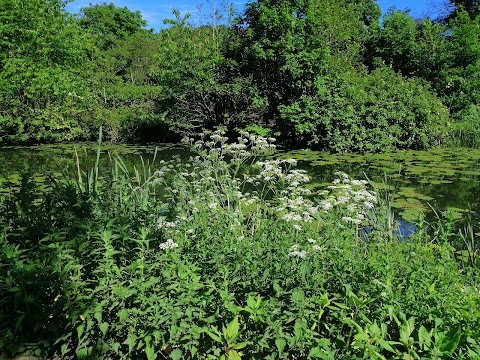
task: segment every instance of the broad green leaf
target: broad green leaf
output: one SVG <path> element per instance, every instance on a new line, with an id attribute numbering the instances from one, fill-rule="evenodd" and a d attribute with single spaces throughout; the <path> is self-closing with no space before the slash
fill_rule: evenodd
<path id="1" fill-rule="evenodd" d="M 228 354 L 229 360 L 241 360 L 241 356 L 236 352 L 238 351 L 236 351 L 232 349 L 233 350 L 230 350 Z"/>
<path id="2" fill-rule="evenodd" d="M 234 317 L 234 319 L 227 325 L 226 332 L 226 339 L 228 336 L 228 339 L 233 340 L 234 340 L 238 337 L 239 333 L 239 328 L 238 315 Z"/>
<path id="3" fill-rule="evenodd" d="M 368 334 L 364 332 L 361 332 L 359 333 L 354 336 L 355 338 L 356 339 L 360 341 L 364 341 L 366 342 L 370 340 L 370 338 Z"/>
<path id="4" fill-rule="evenodd" d="M 214 340 L 218 342 L 223 343 L 222 339 L 217 335 L 209 331 L 206 331 L 207 334 Z"/>
<path id="5" fill-rule="evenodd" d="M 402 342 L 406 344 L 410 342 L 410 336 L 412 333 L 414 329 L 414 318 L 412 317 L 405 321 L 400 328 L 400 338 Z"/>
<path id="6" fill-rule="evenodd" d="M 380 336 L 381 332 L 379 327 L 375 321 L 370 327 L 369 330 L 370 334 L 373 335 Z"/>
<path id="7" fill-rule="evenodd" d="M 121 344 L 117 342 L 111 344 L 111 348 L 112 348 L 114 352 L 118 352 L 119 348 L 120 348 Z"/>
<path id="8" fill-rule="evenodd" d="M 431 336 L 430 331 L 429 333 L 423 325 L 419 328 L 418 336 L 419 338 L 419 343 L 422 348 L 425 346 L 428 350 L 431 346 Z"/>
<path id="9" fill-rule="evenodd" d="M 62 344 L 61 348 L 61 352 L 62 356 L 66 354 L 69 350 L 68 345 L 69 344 L 65 343 L 63 344 Z M 0 345 L 1 347 L 1 342 Z"/>
<path id="10" fill-rule="evenodd" d="M 282 354 L 284 349 L 285 349 L 287 343 L 286 339 L 282 338 L 279 338 L 275 340 L 275 343 L 280 354 Z"/>
<path id="11" fill-rule="evenodd" d="M 304 301 L 305 297 L 305 295 L 304 291 L 300 289 L 297 289 L 293 291 L 292 296 L 292 300 L 295 302 L 300 302 Z"/>
<path id="12" fill-rule="evenodd" d="M 88 348 L 81 348 L 83 349 L 78 349 L 76 350 L 76 354 L 78 358 L 84 358 L 88 356 L 89 355 L 88 352 L 89 354 Z"/>
<path id="13" fill-rule="evenodd" d="M 247 305 L 251 308 L 253 309 L 256 308 L 256 302 L 254 298 L 250 295 L 248 295 L 247 300 Z"/>
<path id="14" fill-rule="evenodd" d="M 82 324 L 77 327 L 77 332 L 78 338 L 82 338 L 81 337 L 83 334 L 85 328 L 84 324 Z"/>
<path id="15" fill-rule="evenodd" d="M 322 349 L 319 347 L 315 347 L 311 349 L 309 353 L 308 358 L 321 358 L 323 354 Z"/>
<path id="16" fill-rule="evenodd" d="M 145 350 L 146 355 L 148 360 L 154 360 L 155 358 L 155 353 L 153 347 L 149 346 L 151 345 L 146 345 Z"/>
<path id="17" fill-rule="evenodd" d="M 400 344 L 402 343 L 390 342 L 386 341 L 382 339 L 378 339 L 377 342 L 382 348 L 390 352 L 395 353 L 396 353 L 396 350 L 390 345 L 393 344 Z"/>
<path id="18" fill-rule="evenodd" d="M 132 352 L 136 344 L 137 336 L 135 335 L 128 335 L 128 336 L 125 342 L 129 347 L 129 352 Z"/>
<path id="19" fill-rule="evenodd" d="M 446 335 L 441 345 L 440 344 L 440 349 L 443 353 L 449 355 L 447 356 L 451 356 L 456 349 L 460 341 L 461 335 L 461 330 L 460 326 L 455 328 L 451 329 Z"/>
<path id="20" fill-rule="evenodd" d="M 98 324 L 102 323 L 102 312 L 100 311 L 96 311 L 94 314 L 94 318 L 97 320 Z"/>
<path id="21" fill-rule="evenodd" d="M 107 333 L 109 326 L 110 325 L 106 322 L 104 322 L 100 324 L 99 327 L 103 335 L 105 335 Z"/>
<path id="22" fill-rule="evenodd" d="M 243 349 L 244 348 L 248 345 L 249 345 L 249 342 L 240 342 L 242 343 L 238 343 L 232 346 L 232 349 L 239 350 Z"/>

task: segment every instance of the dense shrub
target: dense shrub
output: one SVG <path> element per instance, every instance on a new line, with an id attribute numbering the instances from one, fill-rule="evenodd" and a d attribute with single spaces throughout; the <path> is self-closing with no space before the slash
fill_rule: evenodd
<path id="1" fill-rule="evenodd" d="M 281 113 L 295 133 L 296 139 L 301 139 L 312 147 L 336 151 L 377 152 L 408 148 L 418 149 L 442 144 L 449 116 L 448 109 L 420 82 L 412 79 L 406 80 L 388 68 L 380 68 L 368 74 L 354 71 L 328 76 L 319 83 L 319 95 L 313 98 L 303 97 L 297 102 L 291 105 L 281 107 Z"/>

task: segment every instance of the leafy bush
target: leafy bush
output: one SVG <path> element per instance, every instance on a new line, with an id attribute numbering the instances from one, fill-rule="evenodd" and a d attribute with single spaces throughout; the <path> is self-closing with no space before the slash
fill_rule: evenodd
<path id="1" fill-rule="evenodd" d="M 281 113 L 297 140 L 316 148 L 342 152 L 348 151 L 357 152 L 378 152 L 409 148 L 424 148 L 442 144 L 446 125 L 449 118 L 448 110 L 424 85 L 413 79 L 405 79 L 388 68 L 380 68 L 368 74 L 354 71 L 331 75 L 319 82 L 319 93 L 317 97 L 302 97 L 299 101 L 287 106 L 281 106 Z"/>

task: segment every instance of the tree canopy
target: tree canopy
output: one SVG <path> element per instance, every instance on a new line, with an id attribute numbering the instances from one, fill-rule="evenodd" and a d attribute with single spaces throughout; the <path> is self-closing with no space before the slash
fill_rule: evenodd
<path id="1" fill-rule="evenodd" d="M 308 147 L 338 151 L 378 151 L 389 149 L 429 147 L 477 131 L 480 93 L 480 18 L 477 1 L 451 0 L 452 10 L 441 19 L 415 19 L 409 13 L 392 9 L 381 18 L 380 9 L 375 0 L 258 0 L 247 3 L 244 11 L 233 22 L 231 7 L 205 6 L 213 13 L 201 15 L 210 21 L 197 21 L 189 15 L 174 9 L 173 19 L 165 19 L 165 27 L 158 32 L 147 29 L 147 23 L 140 12 L 106 3 L 84 7 L 76 17 L 65 12 L 65 2 L 58 0 L 3 0 L 0 4 L 0 138 L 4 141 L 49 141 L 90 138 L 100 124 L 111 140 L 169 140 L 222 126 L 233 132 L 245 128 L 274 134 L 287 147 Z"/>

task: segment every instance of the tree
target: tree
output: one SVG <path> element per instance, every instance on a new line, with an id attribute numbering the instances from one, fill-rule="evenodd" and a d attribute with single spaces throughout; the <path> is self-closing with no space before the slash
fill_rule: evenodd
<path id="1" fill-rule="evenodd" d="M 117 7 L 112 3 L 104 3 L 82 8 L 80 13 L 79 20 L 81 27 L 89 31 L 96 38 L 99 47 L 103 50 L 108 49 L 119 40 L 125 40 L 130 36 L 138 32 L 145 31 L 147 23 L 142 17 L 141 13 L 138 11 L 133 12 L 126 7 L 121 8 Z"/>
<path id="2" fill-rule="evenodd" d="M 383 26 L 375 43 L 375 52 L 377 56 L 381 57 L 385 64 L 391 66 L 394 70 L 402 72 L 405 75 L 410 75 L 415 71 L 415 67 L 413 63 L 417 44 L 416 40 L 417 32 L 415 21 L 408 13 L 397 10 L 392 10 L 384 15 Z"/>
<path id="3" fill-rule="evenodd" d="M 267 110 L 264 114 L 263 124 L 274 127 L 285 140 L 297 146 L 306 145 L 311 141 L 315 127 L 310 119 L 314 118 L 316 97 L 321 96 L 323 80 L 330 68 L 334 67 L 342 71 L 353 66 L 361 67 L 364 46 L 373 28 L 378 25 L 379 9 L 374 1 L 347 1 L 341 2 L 329 0 L 260 0 L 248 3 L 245 12 L 236 28 L 236 39 L 232 42 L 230 56 L 237 61 L 240 74 L 244 77 L 251 78 L 256 89 L 257 102 L 267 103 Z M 294 122 L 291 114 L 297 114 Z"/>
<path id="4" fill-rule="evenodd" d="M 86 124 L 81 122 L 89 118 L 84 114 L 88 111 L 89 95 L 88 86 L 83 72 L 89 67 L 87 59 L 87 41 L 73 20 L 64 9 L 65 2 L 58 0 L 2 0 L 0 6 L 0 89 L 0 140 L 59 140 L 72 139 L 88 133 Z"/>
<path id="5" fill-rule="evenodd" d="M 238 63 L 240 72 L 245 77 L 251 77 L 260 97 L 258 101 L 262 101 L 268 104 L 268 109 L 264 123 L 269 122 L 279 130 L 288 138 L 295 135 L 289 123 L 283 121 L 280 112 L 280 106 L 288 106 L 299 101 L 304 97 L 312 97 L 316 95 L 316 80 L 323 74 L 330 55 L 325 37 L 317 31 L 319 27 L 319 8 L 310 0 L 295 1 L 291 0 L 260 0 L 249 3 L 240 24 L 236 28 L 239 39 L 238 46 L 234 49 L 232 54 Z"/>
<path id="6" fill-rule="evenodd" d="M 178 10 L 174 10 L 175 19 L 165 19 L 164 23 L 172 25 L 169 29 L 162 29 L 159 35 L 159 40 L 162 44 L 162 48 L 158 55 L 158 59 L 162 66 L 161 70 L 156 74 L 156 80 L 164 89 L 163 96 L 158 105 L 164 112 L 170 126 L 180 133 L 190 133 L 196 131 L 200 128 L 208 128 L 222 123 L 222 102 L 218 97 L 222 87 L 220 67 L 224 59 L 221 50 L 229 29 L 222 25 L 207 25 L 194 28 L 187 24 L 188 14 L 183 18 Z"/>
<path id="7" fill-rule="evenodd" d="M 446 18 L 447 21 L 451 20 L 455 18 L 462 12 L 466 12 L 471 20 L 480 15 L 480 1 L 476 0 L 449 0 L 450 6 L 453 10 Z"/>
<path id="8" fill-rule="evenodd" d="M 449 67 L 443 70 L 441 74 L 443 80 L 441 84 L 444 96 L 453 112 L 460 112 L 470 104 L 480 105 L 480 15 L 472 19 L 467 11 L 460 11 L 455 18 L 449 21 L 448 26 L 451 32 L 449 39 L 449 51 L 452 57 Z"/>

